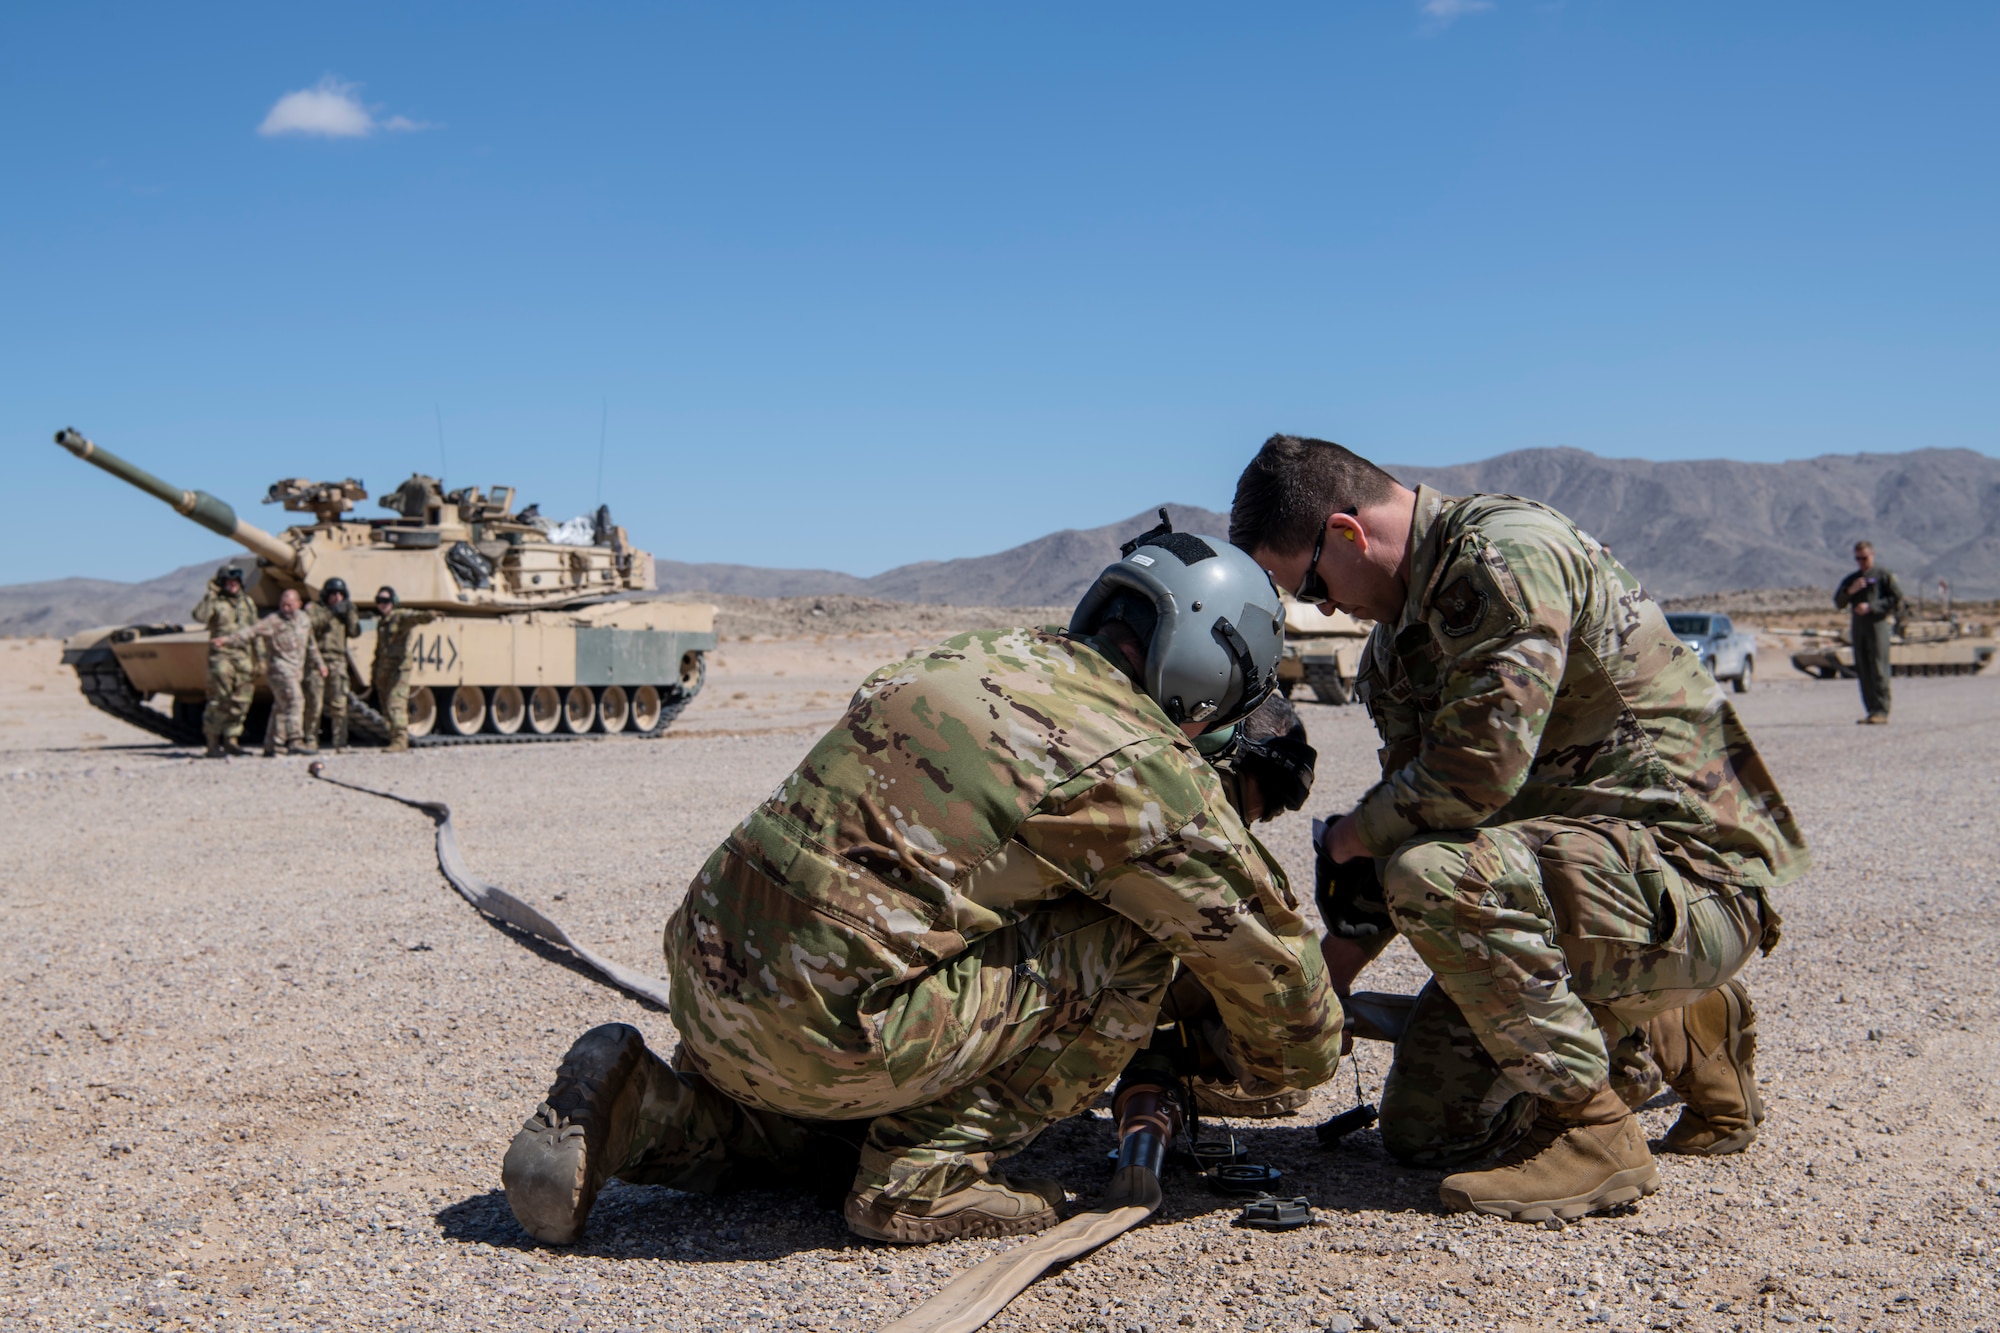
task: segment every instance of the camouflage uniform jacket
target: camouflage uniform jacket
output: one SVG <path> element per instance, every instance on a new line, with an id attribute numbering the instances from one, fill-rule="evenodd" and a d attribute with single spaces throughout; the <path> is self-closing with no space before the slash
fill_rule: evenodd
<path id="1" fill-rule="evenodd" d="M 1809 866 L 1809 853 L 1791 813 L 1726 695 L 1667 627 L 1663 613 L 1604 547 L 1547 506 L 1501 494 L 1452 499 L 1420 486 L 1412 525 L 1408 601 L 1399 619 L 1376 626 L 1356 686 L 1382 737 L 1382 780 L 1365 795 L 1357 810 L 1360 840 L 1379 857 L 1423 831 L 1463 829 L 1540 817 L 1603 817 L 1650 826 L 1665 855 L 1687 874 L 1754 889 L 1789 883 Z"/>
<path id="2" fill-rule="evenodd" d="M 337 614 L 322 602 L 315 602 L 305 608 L 322 657 L 331 669 L 346 660 L 346 650 L 349 639 L 360 636 L 359 614 L 352 602 L 348 601 L 343 613 Z"/>
<path id="3" fill-rule="evenodd" d="M 845 716 L 707 861 L 666 932 L 676 1023 L 704 1060 L 815 1080 L 835 1106 L 897 989 L 935 969 L 961 972 L 971 992 L 954 1012 L 899 1013 L 900 1032 L 875 1031 L 898 1082 L 923 1078 L 922 1051 L 947 1051 L 964 1039 L 966 1014 L 977 1010 L 980 961 L 968 948 L 1054 899 L 1077 892 L 1101 902 L 1168 947 L 1214 996 L 1243 1071 L 1269 1082 L 1308 1088 L 1328 1078 L 1338 1058 L 1341 1018 L 1316 945 L 1280 868 L 1240 823 L 1214 772 L 1162 710 L 1091 645 L 1048 627 L 962 634 L 923 655 L 879 669 L 862 684 Z"/>
<path id="4" fill-rule="evenodd" d="M 1848 609 L 1857 604 L 1867 603 L 1867 613 L 1853 612 L 1851 617 L 1858 621 L 1879 623 L 1892 615 L 1901 616 L 1905 600 L 1900 585 L 1894 573 L 1878 565 L 1867 571 L 1856 569 L 1842 578 L 1834 593 L 1834 606 L 1840 609 Z M 1848 585 L 1857 575 L 1865 580 L 1861 588 L 1850 595 Z"/>
<path id="5" fill-rule="evenodd" d="M 275 612 L 256 623 L 236 630 L 226 637 L 232 643 L 248 643 L 254 640 L 261 640 L 268 649 L 267 674 L 298 681 L 308 665 L 317 673 L 325 664 L 313 634 L 309 618 L 304 613 L 297 613 L 288 618 L 280 612 Z"/>
<path id="6" fill-rule="evenodd" d="M 410 637 L 419 626 L 435 621 L 438 617 L 436 612 L 398 607 L 378 618 L 371 676 L 379 686 L 381 677 L 389 672 L 399 670 L 408 659 Z"/>
<path id="7" fill-rule="evenodd" d="M 231 637 L 239 630 L 257 623 L 260 614 L 254 602 L 244 593 L 230 594 L 223 592 L 216 582 L 212 580 L 205 595 L 192 613 L 194 618 L 202 622 L 210 639 Z M 232 648 L 210 650 L 216 652 L 231 652 Z"/>

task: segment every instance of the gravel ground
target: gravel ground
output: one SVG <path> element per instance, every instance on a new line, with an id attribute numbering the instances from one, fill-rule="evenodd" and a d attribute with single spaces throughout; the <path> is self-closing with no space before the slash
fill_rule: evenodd
<path id="1" fill-rule="evenodd" d="M 0 1106 L 19 1137 L 0 1175 L 6 1269 L 0 1328 L 873 1329 L 1005 1242 L 894 1250 L 852 1240 L 834 1214 L 804 1195 L 758 1191 L 721 1199 L 613 1185 L 575 1250 L 540 1249 L 516 1229 L 497 1188 L 500 1154 L 575 1034 L 600 1021 L 627 1020 L 670 1048 L 671 1022 L 472 913 L 436 874 L 428 823 L 413 811 L 309 781 L 302 760 L 204 762 L 156 745 L 82 706 L 43 643 L 0 650 L 0 976 L 8 1006 Z M 1315 1228 L 1273 1236 L 1232 1228 L 1233 1209 L 1173 1172 L 1163 1217 L 1035 1287 L 992 1326 L 1005 1329 L 2000 1329 L 1992 1254 L 2000 1185 L 1995 986 L 2000 677 L 1898 681 L 1895 726 L 1858 729 L 1853 685 L 1771 679 L 1740 701 L 1814 843 L 1819 868 L 1785 896 L 1786 943 L 1746 974 L 1762 1009 L 1762 1076 L 1772 1116 L 1758 1145 L 1737 1160 L 1662 1159 L 1665 1189 L 1635 1209 L 1553 1230 L 1441 1214 L 1434 1174 L 1396 1169 L 1370 1130 L 1333 1153 L 1318 1150 L 1310 1126 L 1354 1101 L 1348 1067 L 1295 1119 L 1236 1126 L 1245 1145 L 1320 1209 Z M 666 739 L 340 757 L 337 774 L 451 802 L 471 864 L 625 963 L 658 973 L 658 929 L 710 847 L 790 767 L 866 668 L 908 646 L 888 635 L 727 645 L 706 692 Z M 1375 741 L 1358 709 L 1301 708 L 1322 752 L 1321 809 L 1351 800 L 1366 784 Z M 1094 1195 L 1112 1133 L 1104 1113 L 1059 1124 L 1020 1160 Z M 1365 981 L 1378 989 L 1413 989 L 1421 973 L 1401 945 Z M 1292 815 L 1268 839 L 1304 880 L 1306 821 Z M 1365 1046 L 1354 1063 L 1373 1095 L 1387 1049 Z M 1676 1113 L 1665 1101 L 1643 1114 L 1656 1135 Z"/>

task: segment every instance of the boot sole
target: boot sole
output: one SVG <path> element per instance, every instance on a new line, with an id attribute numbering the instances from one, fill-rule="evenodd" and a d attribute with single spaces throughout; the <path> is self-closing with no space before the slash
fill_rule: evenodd
<path id="1" fill-rule="evenodd" d="M 614 1095 L 603 1111 L 601 1124 L 594 1121 L 588 1130 L 573 1124 L 558 1131 L 541 1122 L 540 1113 L 516 1134 L 503 1160 L 502 1179 L 508 1203 L 521 1227 L 543 1244 L 569 1245 L 580 1236 L 599 1190 L 611 1171 L 605 1162 L 621 1154 L 630 1137 L 636 1098 Z M 627 1084 L 646 1051 L 642 1034 L 626 1024 L 605 1024 L 586 1033 L 569 1049 L 558 1071 L 557 1081 Z M 570 1119 L 581 1106 L 544 1104 Z"/>
<path id="2" fill-rule="evenodd" d="M 1046 1229 L 1058 1222 L 1058 1215 L 1053 1208 L 1016 1218 L 1003 1218 L 971 1211 L 940 1218 L 928 1218 L 898 1213 L 872 1214 L 850 1206 L 844 1209 L 844 1219 L 851 1232 L 868 1239 L 895 1244 L 921 1244 L 947 1240 L 977 1238 L 1005 1238 L 1035 1233 Z"/>
<path id="3" fill-rule="evenodd" d="M 1504 1200 L 1474 1200 L 1462 1190 L 1440 1186 L 1440 1200 L 1448 1211 L 1471 1211 L 1521 1222 L 1538 1222 L 1556 1218 L 1567 1221 L 1630 1203 L 1656 1192 L 1661 1184 L 1657 1166 L 1650 1163 L 1643 1167 L 1630 1168 L 1616 1173 L 1590 1193 L 1557 1200 L 1512 1201 Z"/>
<path id="4" fill-rule="evenodd" d="M 515 1136 L 503 1160 L 502 1181 L 508 1203 L 519 1224 L 536 1240 L 546 1244 L 569 1245 L 580 1235 L 595 1192 L 587 1190 L 587 1151 L 564 1151 L 562 1132 L 539 1127 L 526 1127 Z"/>

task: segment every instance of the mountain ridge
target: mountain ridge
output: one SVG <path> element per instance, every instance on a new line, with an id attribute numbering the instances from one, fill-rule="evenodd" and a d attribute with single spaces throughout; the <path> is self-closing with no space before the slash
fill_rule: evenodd
<path id="1" fill-rule="evenodd" d="M 1495 490 L 1547 502 L 1608 544 L 1652 592 L 1670 597 L 1807 585 L 1829 588 L 1851 565 L 1851 543 L 1864 536 L 1875 542 L 1881 564 L 1899 573 L 1911 594 L 1946 577 L 1959 597 L 2000 597 L 2000 460 L 1968 450 L 1922 449 L 1900 454 L 1829 455 L 1782 463 L 1608 459 L 1571 447 L 1523 450 L 1450 467 L 1384 466 L 1406 484 L 1430 484 L 1453 494 Z M 1156 523 L 1156 505 L 1120 521 L 1088 529 L 1063 529 L 990 555 L 913 562 L 867 577 L 842 572 L 655 560 L 660 592 L 754 597 L 851 596 L 924 604 L 1045 607 L 1072 604 L 1125 540 Z M 65 635 L 90 625 L 182 620 L 218 561 L 207 561 L 134 584 L 85 578 L 0 586 L 0 636 Z M 1178 530 L 1227 535 L 1226 512 L 1170 502 L 1166 507 Z"/>

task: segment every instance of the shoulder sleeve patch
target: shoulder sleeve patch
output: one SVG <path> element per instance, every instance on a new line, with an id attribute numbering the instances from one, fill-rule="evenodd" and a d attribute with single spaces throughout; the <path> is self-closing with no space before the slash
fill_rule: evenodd
<path id="1" fill-rule="evenodd" d="M 1488 593 L 1475 585 L 1469 574 L 1462 574 L 1435 593 L 1432 604 L 1438 616 L 1438 623 L 1447 635 L 1461 637 L 1477 629 L 1484 621 L 1489 603 Z"/>

